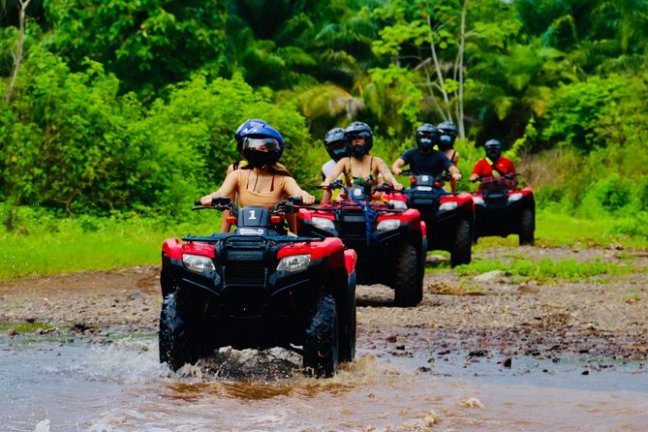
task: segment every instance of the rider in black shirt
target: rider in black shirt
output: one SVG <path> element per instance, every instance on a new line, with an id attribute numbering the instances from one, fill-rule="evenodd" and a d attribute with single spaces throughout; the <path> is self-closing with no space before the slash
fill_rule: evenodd
<path id="1" fill-rule="evenodd" d="M 434 145 L 437 144 L 439 134 L 437 128 L 433 125 L 427 123 L 420 126 L 416 132 L 416 138 L 417 148 L 413 148 L 406 151 L 393 163 L 392 170 L 394 174 L 401 174 L 403 165 L 409 165 L 412 172 L 416 175 L 429 175 L 435 177 L 447 171 L 452 175 L 453 179 L 458 180 L 461 178 L 461 174 L 444 153 L 433 149 Z"/>

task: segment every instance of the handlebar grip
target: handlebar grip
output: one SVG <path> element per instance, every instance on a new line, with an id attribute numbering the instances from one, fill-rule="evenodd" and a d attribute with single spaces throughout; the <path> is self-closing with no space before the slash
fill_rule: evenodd
<path id="1" fill-rule="evenodd" d="M 293 204 L 296 205 L 303 205 L 303 198 L 300 196 L 291 196 L 293 197 L 288 197 L 287 200 L 288 201 Z"/>
<path id="2" fill-rule="evenodd" d="M 201 200 L 197 199 L 199 200 L 195 200 L 194 202 L 194 206 L 202 206 Z"/>
<path id="3" fill-rule="evenodd" d="M 210 203 L 214 206 L 227 206 L 231 204 L 231 202 L 230 198 L 224 197 L 213 197 L 212 199 L 212 203 Z"/>

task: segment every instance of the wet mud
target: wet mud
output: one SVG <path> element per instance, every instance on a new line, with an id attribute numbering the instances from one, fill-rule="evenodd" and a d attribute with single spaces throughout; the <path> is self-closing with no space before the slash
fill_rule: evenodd
<path id="1" fill-rule="evenodd" d="M 648 348 L 648 256 L 639 252 L 630 260 L 633 271 L 620 275 L 604 275 L 577 281 L 555 280 L 545 281 L 521 280 L 505 273 L 477 279 L 473 276 L 460 277 L 440 259 L 431 258 L 422 303 L 413 309 L 392 307 L 393 292 L 384 286 L 358 287 L 358 357 L 331 380 L 314 380 L 301 374 L 299 355 L 280 349 L 265 351 L 222 349 L 212 357 L 174 373 L 157 362 L 157 325 L 160 303 L 157 268 L 153 267 L 24 279 L 0 284 L 0 392 L 3 402 L 0 412 L 0 424 L 9 431 L 159 431 L 268 430 L 322 431 L 335 430 L 507 430 L 533 431 L 546 430 L 644 430 L 648 420 L 648 377 L 646 359 Z M 474 258 L 506 260 L 518 255 L 534 258 L 628 261 L 629 254 L 610 249 L 492 248 Z"/>

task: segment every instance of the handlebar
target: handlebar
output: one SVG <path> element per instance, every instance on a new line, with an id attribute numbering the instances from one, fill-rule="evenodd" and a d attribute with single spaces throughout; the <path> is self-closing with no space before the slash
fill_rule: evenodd
<path id="1" fill-rule="evenodd" d="M 340 180 L 336 180 L 326 185 L 320 185 L 317 187 L 325 190 L 328 190 L 341 189 L 345 187 L 345 183 Z"/>
<path id="2" fill-rule="evenodd" d="M 195 200 L 194 203 L 195 207 L 191 210 L 215 209 L 216 210 L 233 210 L 233 205 L 230 198 L 224 197 L 213 197 L 210 205 L 203 205 L 200 200 Z"/>
<path id="3" fill-rule="evenodd" d="M 452 179 L 452 175 L 446 172 L 438 175 L 433 178 L 434 181 L 448 181 Z M 415 177 L 419 175 L 424 175 L 422 174 L 416 174 L 412 171 L 408 169 L 409 170 L 404 170 L 398 175 L 404 175 L 408 176 Z"/>
<path id="4" fill-rule="evenodd" d="M 497 181 L 497 179 L 514 180 L 516 180 L 521 177 L 521 173 L 508 173 L 504 175 L 494 176 L 488 176 L 478 177 L 473 181 L 480 181 L 478 182 L 489 181 Z"/>
<path id="5" fill-rule="evenodd" d="M 226 210 L 230 210 L 236 213 L 235 205 L 232 203 L 230 198 L 226 197 L 213 197 L 210 205 L 202 205 L 200 200 L 193 201 L 195 206 L 191 210 L 198 210 L 211 209 L 223 211 Z M 272 211 L 275 213 L 290 213 L 296 211 L 296 207 L 300 207 L 304 206 L 302 196 L 291 196 L 277 203 Z"/>

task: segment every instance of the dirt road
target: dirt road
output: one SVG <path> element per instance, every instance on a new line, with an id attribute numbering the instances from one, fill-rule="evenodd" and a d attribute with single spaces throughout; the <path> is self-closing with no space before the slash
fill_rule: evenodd
<path id="1" fill-rule="evenodd" d="M 539 282 L 501 272 L 461 277 L 444 264 L 428 264 L 423 303 L 414 308 L 391 307 L 392 291 L 383 287 L 359 287 L 358 334 L 360 346 L 393 349 L 397 356 L 411 349 L 427 349 L 432 357 L 441 357 L 456 352 L 464 352 L 473 357 L 495 357 L 503 361 L 522 355 L 548 359 L 568 355 L 583 359 L 598 357 L 614 359 L 645 358 L 648 352 L 648 253 L 639 251 L 621 251 L 613 249 L 523 248 L 499 247 L 476 253 L 473 260 L 497 259 L 506 262 L 522 257 L 534 260 L 543 259 L 589 261 L 596 259 L 629 267 L 633 271 L 620 275 L 600 275 L 577 281 L 554 279 Z M 156 331 L 160 305 L 158 269 L 154 267 L 136 267 L 122 270 L 72 274 L 53 277 L 27 278 L 0 284 L 0 324 L 9 337 L 16 332 L 20 323 L 45 323 L 54 326 L 54 330 L 37 330 L 36 334 L 63 331 L 99 338 L 112 334 Z"/>

